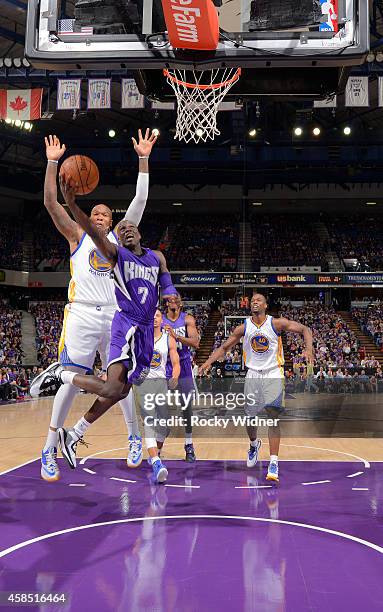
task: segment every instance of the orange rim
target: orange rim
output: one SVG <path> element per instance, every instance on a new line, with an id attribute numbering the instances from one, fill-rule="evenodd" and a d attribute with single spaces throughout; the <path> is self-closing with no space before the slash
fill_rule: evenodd
<path id="1" fill-rule="evenodd" d="M 170 74 L 168 69 L 163 69 L 163 74 L 172 81 L 177 84 L 192 89 L 206 90 L 211 89 L 218 89 L 231 84 L 239 79 L 241 75 L 241 68 L 238 68 L 232 78 L 223 82 L 218 83 L 209 85 L 204 85 L 186 82 L 178 79 L 174 76 Z"/>

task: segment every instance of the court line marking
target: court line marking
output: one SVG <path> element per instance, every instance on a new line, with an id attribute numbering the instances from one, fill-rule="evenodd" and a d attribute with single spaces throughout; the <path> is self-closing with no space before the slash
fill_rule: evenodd
<path id="1" fill-rule="evenodd" d="M 348 478 L 352 478 L 363 474 L 365 472 L 359 471 L 361 472 L 357 472 L 346 476 Z"/>
<path id="2" fill-rule="evenodd" d="M 88 468 L 82 468 L 83 470 L 84 471 L 90 474 L 95 475 L 96 473 L 96 472 Z"/>
<path id="3" fill-rule="evenodd" d="M 259 489 L 272 488 L 272 485 L 254 485 L 252 486 L 236 486 L 233 488 L 238 489 Z"/>
<path id="4" fill-rule="evenodd" d="M 40 456 L 38 457 L 37 457 L 28 461 L 6 470 L 2 472 L 0 472 L 0 476 L 4 475 L 10 472 L 20 468 L 24 466 L 34 462 L 35 461 L 40 460 Z"/>
<path id="5" fill-rule="evenodd" d="M 84 483 L 69 483 L 69 486 L 74 487 L 84 487 L 87 485 Z"/>
<path id="6" fill-rule="evenodd" d="M 285 444 L 281 443 L 281 446 L 291 447 L 298 448 L 308 448 L 318 450 L 326 451 L 332 453 L 341 454 L 352 457 L 359 460 L 359 461 L 363 463 L 366 468 L 370 468 L 370 463 L 365 459 L 351 453 L 348 453 L 344 451 L 338 451 L 319 447 L 315 447 L 307 445 L 303 445 Z"/>
<path id="7" fill-rule="evenodd" d="M 115 477 L 110 477 L 109 479 L 111 480 L 125 482 L 130 483 L 134 483 L 138 482 L 136 480 L 132 480 L 126 479 Z"/>
<path id="8" fill-rule="evenodd" d="M 361 488 L 353 487 L 352 490 L 355 491 L 367 491 L 370 489 L 366 488 Z"/>
<path id="9" fill-rule="evenodd" d="M 332 481 L 330 480 L 320 480 L 322 481 L 305 482 L 300 483 L 305 486 L 309 485 L 313 485 L 326 483 L 330 483 Z"/>
<path id="10" fill-rule="evenodd" d="M 160 516 L 140 517 L 101 522 L 82 525 L 44 534 L 28 540 L 19 543 L 0 551 L 0 559 L 21 549 L 36 543 L 62 535 L 75 532 L 99 527 L 123 524 L 144 521 L 167 520 L 207 519 L 230 520 L 247 520 L 255 522 L 274 523 L 296 527 L 300 527 L 311 530 L 337 536 L 357 543 L 383 554 L 383 547 L 353 535 L 319 526 L 291 521 L 269 518 L 226 515 L 171 515 L 167 516 Z"/>
<path id="11" fill-rule="evenodd" d="M 163 486 L 167 487 L 180 488 L 194 489 L 198 489 L 201 487 L 198 485 L 186 485 L 176 484 L 166 484 Z"/>

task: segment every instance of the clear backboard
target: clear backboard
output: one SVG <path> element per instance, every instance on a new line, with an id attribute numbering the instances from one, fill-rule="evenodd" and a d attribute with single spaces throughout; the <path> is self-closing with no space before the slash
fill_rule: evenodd
<path id="1" fill-rule="evenodd" d="M 224 63 L 228 66 L 258 67 L 289 66 L 342 66 L 363 63 L 369 47 L 368 0 L 213 0 L 219 14 L 220 40 L 216 51 L 197 54 L 173 49 L 169 43 L 161 0 L 76 0 L 72 3 L 59 0 L 29 0 L 26 46 L 26 54 L 34 66 L 56 69 L 122 68 L 151 70 L 171 66 L 193 67 L 196 62 L 203 68 L 211 68 Z"/>

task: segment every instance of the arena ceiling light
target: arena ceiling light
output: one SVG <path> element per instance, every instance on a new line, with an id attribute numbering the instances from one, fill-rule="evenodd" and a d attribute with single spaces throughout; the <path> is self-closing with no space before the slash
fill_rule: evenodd
<path id="1" fill-rule="evenodd" d="M 160 132 L 161 131 L 157 128 L 153 128 L 152 131 L 152 132 L 155 136 L 159 136 Z"/>
<path id="2" fill-rule="evenodd" d="M 184 204 L 181 202 L 173 202 L 172 205 L 175 206 L 181 206 Z"/>
<path id="3" fill-rule="evenodd" d="M 252 205 L 255 206 L 262 206 L 263 204 L 263 202 L 252 202 Z"/>
<path id="4" fill-rule="evenodd" d="M 16 120 L 8 118 L 7 117 L 4 121 L 4 122 L 11 127 L 22 129 L 23 129 L 30 132 L 33 128 L 33 123 L 28 121 L 22 121 L 18 119 Z"/>
<path id="5" fill-rule="evenodd" d="M 366 205 L 369 206 L 373 206 L 377 205 L 377 202 L 366 202 Z"/>
<path id="6" fill-rule="evenodd" d="M 255 128 L 251 128 L 248 133 L 249 136 L 253 138 L 254 136 L 255 138 L 257 134 L 257 130 Z"/>
<path id="7" fill-rule="evenodd" d="M 110 129 L 108 133 L 108 134 L 110 138 L 114 138 L 116 135 L 116 133 L 114 129 Z"/>
<path id="8" fill-rule="evenodd" d="M 345 126 L 343 130 L 344 135 L 348 136 L 352 134 L 351 133 L 352 131 L 350 126 Z"/>
<path id="9" fill-rule="evenodd" d="M 317 126 L 313 128 L 313 135 L 317 137 L 320 136 L 321 132 L 321 129 Z"/>
<path id="10" fill-rule="evenodd" d="M 303 132 L 303 129 L 301 127 L 297 126 L 298 127 L 295 127 L 293 132 L 295 136 L 299 137 L 302 136 Z"/>

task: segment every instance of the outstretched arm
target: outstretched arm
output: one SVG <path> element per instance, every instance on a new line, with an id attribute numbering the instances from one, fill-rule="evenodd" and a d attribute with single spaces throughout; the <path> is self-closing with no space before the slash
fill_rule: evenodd
<path id="1" fill-rule="evenodd" d="M 208 372 L 214 362 L 218 361 L 223 359 L 227 351 L 234 346 L 239 343 L 244 334 L 245 330 L 244 324 L 240 324 L 242 325 L 237 326 L 228 338 L 222 343 L 220 347 L 216 349 L 204 363 L 200 366 L 199 370 L 199 374 L 201 375 Z"/>
<path id="2" fill-rule="evenodd" d="M 139 158 L 139 171 L 136 188 L 136 193 L 125 214 L 124 219 L 134 223 L 137 227 L 141 221 L 147 202 L 149 187 L 149 166 L 148 161 L 153 147 L 158 137 L 152 133 L 147 129 L 144 137 L 143 138 L 141 128 L 138 131 L 138 143 L 135 138 L 132 138 L 134 148 Z"/>
<path id="3" fill-rule="evenodd" d="M 81 236 L 81 231 L 77 223 L 71 219 L 67 212 L 62 205 L 57 202 L 57 176 L 58 162 L 65 152 L 66 148 L 64 144 L 61 145 L 59 140 L 56 135 L 51 135 L 45 138 L 46 153 L 47 159 L 47 164 L 44 187 L 44 205 L 58 230 L 69 242 L 72 250 L 76 247 Z"/>
<path id="4" fill-rule="evenodd" d="M 75 191 L 77 187 L 72 178 L 61 173 L 60 178 L 60 187 L 66 203 L 71 211 L 74 217 L 86 234 L 89 235 L 97 247 L 105 258 L 114 265 L 116 264 L 118 255 L 118 249 L 116 245 L 110 242 L 103 231 L 96 226 L 91 220 L 78 206 L 75 201 Z"/>
<path id="5" fill-rule="evenodd" d="M 307 363 L 313 364 L 314 360 L 313 357 L 312 332 L 310 328 L 300 323 L 284 318 L 273 319 L 273 324 L 276 330 L 279 332 L 283 331 L 301 334 L 304 337 L 306 358 Z"/>

